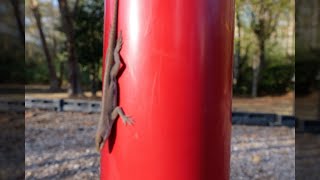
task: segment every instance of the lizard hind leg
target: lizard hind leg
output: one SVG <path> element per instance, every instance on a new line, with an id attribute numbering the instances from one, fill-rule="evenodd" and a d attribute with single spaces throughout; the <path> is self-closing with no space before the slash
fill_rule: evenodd
<path id="1" fill-rule="evenodd" d="M 114 120 L 118 117 L 118 115 L 120 116 L 124 125 L 128 125 L 126 124 L 133 125 L 134 123 L 134 122 L 130 117 L 125 115 L 121 107 L 117 106 L 118 107 L 115 107 L 111 115 L 111 119 Z"/>

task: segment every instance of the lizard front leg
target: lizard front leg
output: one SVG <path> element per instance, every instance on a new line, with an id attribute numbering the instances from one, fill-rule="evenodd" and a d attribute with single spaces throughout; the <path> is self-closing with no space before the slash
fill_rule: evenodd
<path id="1" fill-rule="evenodd" d="M 126 124 L 133 125 L 134 123 L 134 121 L 129 117 L 125 115 L 121 107 L 120 106 L 116 106 L 118 107 L 115 107 L 111 115 L 111 119 L 114 120 L 118 117 L 118 115 L 121 117 L 123 124 L 128 125 Z"/>

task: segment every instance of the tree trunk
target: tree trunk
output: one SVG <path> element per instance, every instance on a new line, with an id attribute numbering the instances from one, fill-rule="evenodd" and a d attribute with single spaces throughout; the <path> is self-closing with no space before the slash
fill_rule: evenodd
<path id="1" fill-rule="evenodd" d="M 91 83 L 92 81 L 91 88 L 92 97 L 96 97 L 97 89 L 97 69 L 95 64 L 93 64 L 92 67 L 92 72 L 91 74 L 92 76 Z"/>
<path id="2" fill-rule="evenodd" d="M 259 65 L 260 63 L 260 68 L 261 70 L 265 68 L 266 65 L 265 60 L 265 41 L 264 39 L 260 39 L 259 42 L 260 58 Z M 259 77 L 260 79 L 260 74 Z"/>
<path id="3" fill-rule="evenodd" d="M 67 39 L 67 43 L 68 55 L 69 55 L 68 60 L 68 64 L 70 72 L 69 73 L 69 89 L 68 91 L 70 96 L 75 96 L 83 94 L 81 89 L 80 82 L 80 74 L 78 62 L 76 55 L 75 46 L 74 28 L 72 16 L 71 11 L 70 13 L 67 1 L 68 0 L 58 0 L 59 6 L 60 11 L 62 19 L 62 22 Z"/>
<path id="4" fill-rule="evenodd" d="M 261 79 L 261 74 L 260 72 L 264 69 L 266 65 L 265 60 L 265 40 L 263 39 L 259 39 L 259 48 L 260 52 L 259 59 L 256 65 L 257 66 L 253 68 L 253 72 L 252 89 L 252 97 L 257 97 L 258 93 L 259 83 Z"/>
<path id="5" fill-rule="evenodd" d="M 41 15 L 38 7 L 38 2 L 35 0 L 31 0 L 31 8 L 34 15 L 39 32 L 42 45 L 44 53 L 46 57 L 48 70 L 49 70 L 50 84 L 50 90 L 55 91 L 59 90 L 59 83 L 56 74 L 55 68 L 52 62 L 52 59 L 50 54 L 49 51 L 44 33 L 42 28 Z"/>
<path id="6" fill-rule="evenodd" d="M 260 63 L 258 63 L 256 67 L 253 68 L 253 72 L 252 87 L 252 97 L 257 97 L 258 93 L 259 78 L 260 70 Z"/>
<path id="7" fill-rule="evenodd" d="M 60 70 L 59 77 L 59 81 L 58 79 L 59 83 L 59 87 L 63 86 L 62 85 L 64 73 L 65 66 L 64 62 L 60 62 L 59 67 L 59 72 Z"/>
<path id="8" fill-rule="evenodd" d="M 18 27 L 21 41 L 23 46 L 25 46 L 25 35 L 24 20 L 22 20 L 21 14 L 22 16 L 21 10 L 19 4 L 20 6 L 20 1 L 16 0 L 10 0 L 11 3 L 13 7 L 14 12 Z M 24 16 L 24 13 L 23 14 Z"/>

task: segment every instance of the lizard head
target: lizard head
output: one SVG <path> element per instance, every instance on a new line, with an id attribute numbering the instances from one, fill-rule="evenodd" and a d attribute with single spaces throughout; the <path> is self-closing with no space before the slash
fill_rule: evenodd
<path id="1" fill-rule="evenodd" d="M 101 129 L 99 127 L 99 129 L 96 134 L 95 141 L 96 150 L 99 152 L 100 152 L 104 145 L 106 140 L 108 139 L 111 133 L 111 128 L 109 128 L 113 126 L 108 126 L 106 127 L 105 127 Z"/>
<path id="2" fill-rule="evenodd" d="M 99 152 L 100 152 L 104 144 L 104 140 L 102 136 L 98 135 L 97 135 L 95 139 L 96 150 Z"/>

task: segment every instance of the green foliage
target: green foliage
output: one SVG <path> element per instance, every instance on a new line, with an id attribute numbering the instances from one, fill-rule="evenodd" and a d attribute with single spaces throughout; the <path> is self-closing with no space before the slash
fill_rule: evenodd
<path id="1" fill-rule="evenodd" d="M 285 93 L 293 89 L 294 84 L 292 80 L 294 73 L 294 61 L 293 57 L 289 57 L 285 55 L 277 45 L 268 44 L 267 52 L 266 57 L 267 63 L 265 68 L 261 72 L 261 77 L 258 90 L 258 95 L 265 95 L 270 94 L 277 95 Z M 255 51 L 248 51 L 245 55 L 241 56 L 241 60 L 242 64 L 239 70 L 239 78 L 237 84 L 233 87 L 233 91 L 235 95 L 247 96 L 251 94 L 252 82 L 253 74 L 253 70 L 248 59 L 253 56 Z"/>
<path id="2" fill-rule="evenodd" d="M 47 66 L 44 55 L 40 46 L 35 45 L 37 44 L 30 43 L 26 43 L 25 68 L 25 79 L 27 84 L 33 84 L 31 83 L 38 84 L 42 84 L 49 83 L 49 74 Z"/>
<path id="3" fill-rule="evenodd" d="M 104 6 L 104 1 L 96 0 L 78 0 L 79 3 L 74 13 L 76 49 L 76 54 L 80 65 L 81 77 L 81 81 L 87 88 L 92 81 L 94 75 L 97 82 L 100 78 L 99 69 L 101 65 L 103 42 L 103 28 Z M 62 33 L 61 19 L 58 7 L 53 5 L 51 2 L 40 2 L 43 18 L 49 23 L 43 23 L 47 41 L 57 73 L 59 79 L 64 83 L 68 78 L 69 73 L 67 43 L 65 43 L 66 38 L 63 31 Z M 45 59 L 42 48 L 40 44 L 38 31 L 29 8 L 26 8 L 26 33 L 28 38 L 26 42 L 25 74 L 26 82 L 29 83 L 49 83 L 49 75 Z"/>
<path id="4" fill-rule="evenodd" d="M 251 92 L 252 78 L 253 74 L 252 72 L 252 68 L 247 65 L 244 65 L 241 70 L 239 74 L 238 84 L 237 82 L 237 84 L 233 86 L 233 94 L 238 95 L 245 95 L 245 96 L 250 94 Z"/>
<path id="5" fill-rule="evenodd" d="M 77 52 L 78 57 L 80 63 L 85 66 L 91 66 L 89 65 L 100 63 L 102 55 L 103 30 L 103 1 L 97 0 L 90 1 L 86 1 L 87 4 L 81 3 L 77 12 L 76 13 L 77 15 L 75 20 L 76 22 L 76 27 L 75 36 L 77 43 L 76 42 Z"/>
<path id="6" fill-rule="evenodd" d="M 283 65 L 278 64 L 278 65 L 271 66 L 267 66 L 261 73 L 261 78 L 259 86 L 259 90 L 258 94 L 261 95 L 265 95 L 270 94 L 277 95 L 285 93 L 291 90 L 293 90 L 293 85 L 292 78 L 294 74 L 294 64 L 281 64 Z M 233 90 L 235 95 L 248 95 L 251 93 L 252 79 L 253 75 L 253 71 L 251 67 L 246 66 L 241 73 L 238 83 L 234 88 Z"/>
<path id="7" fill-rule="evenodd" d="M 236 14 L 235 47 L 236 57 L 240 58 L 238 65 L 238 78 L 233 90 L 235 95 L 252 95 L 257 93 L 252 93 L 253 75 L 253 66 L 259 68 L 257 72 L 261 72 L 258 76 L 258 83 L 257 94 L 261 95 L 272 94 L 281 94 L 293 89 L 293 84 L 292 79 L 294 72 L 294 52 L 292 55 L 293 47 L 290 32 L 292 27 L 290 22 L 294 19 L 294 0 L 267 0 L 263 1 L 259 0 L 236 0 Z"/>
<path id="8" fill-rule="evenodd" d="M 259 38 L 265 41 L 265 69 L 261 69 L 261 77 L 258 90 L 259 95 L 284 93 L 293 88 L 291 80 L 294 70 L 294 58 L 289 58 L 286 50 L 287 34 L 285 36 L 277 33 L 286 31 L 287 25 L 279 24 L 290 21 L 289 17 L 293 8 L 291 5 L 292 0 L 236 0 L 237 18 L 240 24 L 236 24 L 240 30 L 240 34 L 236 34 L 235 41 L 239 43 L 239 47 L 235 46 L 236 51 L 240 57 L 239 64 L 239 78 L 236 86 L 234 86 L 234 94 L 239 95 L 250 95 L 253 75 L 252 65 L 259 57 Z M 79 0 L 79 5 L 74 13 L 76 48 L 76 53 L 80 64 L 81 78 L 81 83 L 87 87 L 94 87 L 101 79 L 101 72 L 103 41 L 103 31 L 104 1 L 98 0 Z M 47 23 L 44 23 L 44 28 L 49 46 L 57 71 L 57 75 L 64 74 L 64 80 L 68 77 L 67 51 L 64 34 L 60 32 L 62 30 L 58 8 L 50 3 L 41 2 L 43 16 Z M 30 55 L 26 55 L 25 77 L 28 83 L 49 83 L 48 72 L 42 49 L 38 41 L 38 33 L 31 16 L 29 9 L 26 9 L 26 33 L 28 33 L 29 43 L 37 44 L 30 48 L 26 46 L 26 52 Z M 307 62 L 297 62 L 297 74 L 302 73 L 306 75 L 297 77 L 296 82 L 302 84 L 309 89 L 316 86 L 316 82 L 314 78 L 317 71 L 317 64 L 313 57 L 306 57 Z M 2 75 L 5 77 L 10 74 L 8 66 L 13 66 L 17 68 L 24 65 L 24 62 L 13 63 L 8 56 L 0 67 Z M 11 73 L 12 78 L 24 77 L 24 72 L 16 74 Z M 64 68 L 59 68 L 62 62 Z M 306 67 L 309 72 L 304 72 Z"/>
<path id="9" fill-rule="evenodd" d="M 265 57 L 267 61 L 266 64 L 270 66 L 274 66 L 286 64 L 293 64 L 295 60 L 294 57 L 294 55 L 288 55 L 284 49 L 284 48 L 280 46 L 277 42 L 270 42 L 266 44 L 266 52 Z"/>
<path id="10" fill-rule="evenodd" d="M 26 79 L 26 83 L 29 84 L 33 84 L 31 83 L 38 84 L 44 84 L 49 83 L 49 80 L 48 69 L 44 63 L 36 63 L 35 61 L 31 61 L 31 62 L 26 63 L 26 73 L 25 71 Z"/>
<path id="11" fill-rule="evenodd" d="M 262 77 L 261 82 L 259 85 L 259 95 L 274 94 L 280 94 L 288 92 L 288 91 L 293 89 L 293 85 L 292 78 L 294 74 L 294 65 L 292 64 L 285 64 L 281 65 L 273 66 L 268 67 L 262 71 Z"/>
<path id="12" fill-rule="evenodd" d="M 90 86 L 95 87 L 95 79 L 99 79 L 99 65 L 101 64 L 103 44 L 103 18 L 104 16 L 103 1 L 97 0 L 93 0 L 89 1 L 82 1 L 79 6 L 78 10 L 75 15 L 77 15 L 75 20 L 76 24 L 75 33 L 77 54 L 79 59 L 79 63 L 81 64 L 82 76 L 82 81 L 86 84 L 94 83 Z"/>

